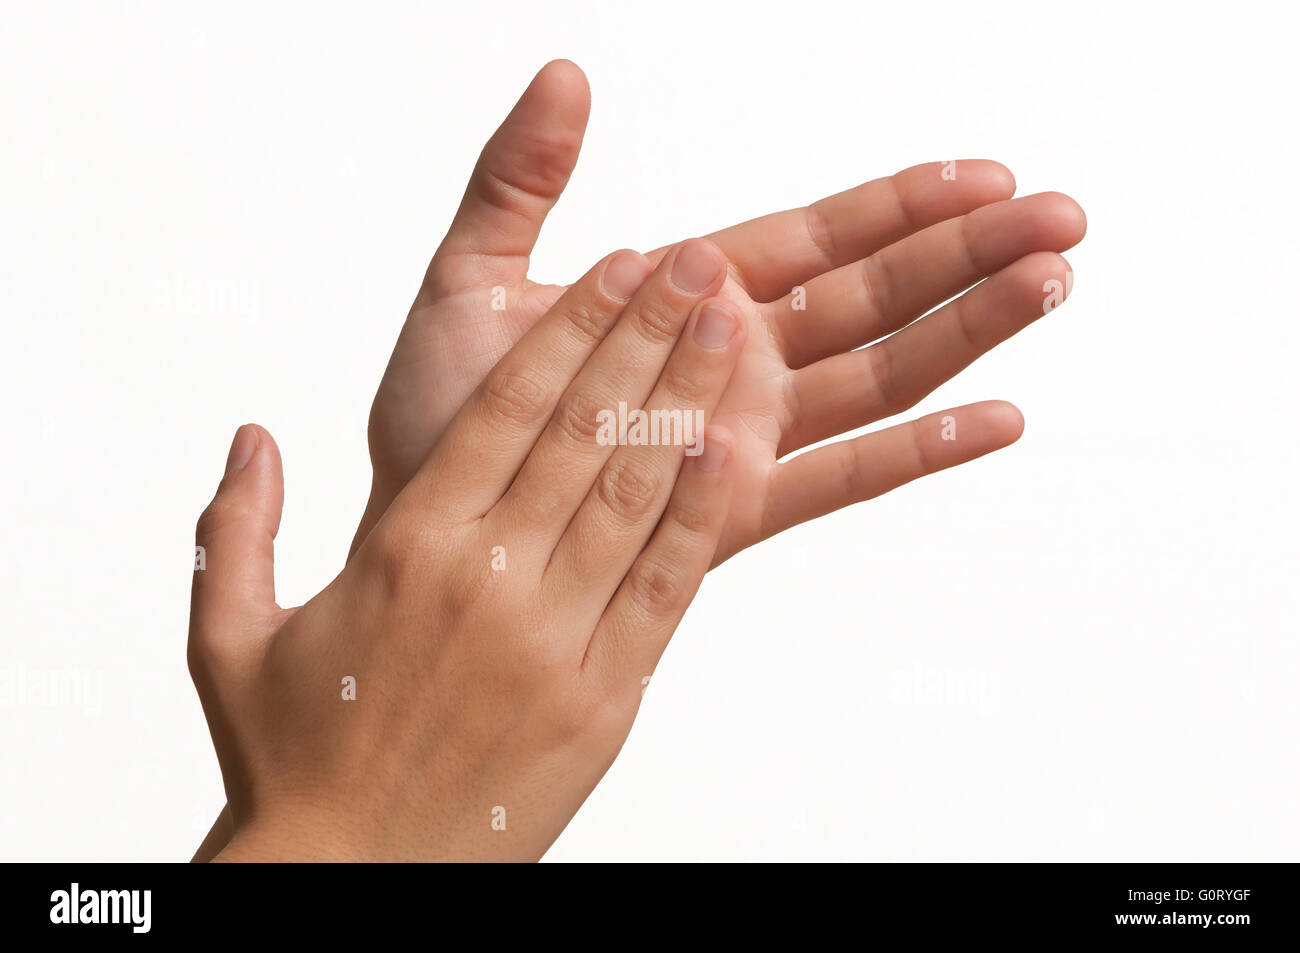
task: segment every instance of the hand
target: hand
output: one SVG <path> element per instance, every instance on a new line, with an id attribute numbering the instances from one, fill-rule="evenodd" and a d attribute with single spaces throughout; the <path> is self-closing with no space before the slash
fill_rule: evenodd
<path id="1" fill-rule="evenodd" d="M 208 568 L 195 576 L 189 657 L 225 778 L 232 837 L 218 859 L 529 860 L 543 854 L 617 755 L 637 709 L 644 685 L 708 567 L 724 520 L 734 467 L 733 442 L 724 428 L 708 427 L 698 455 L 685 458 L 683 445 L 609 446 L 565 410 L 625 402 L 631 409 L 712 413 L 741 352 L 747 328 L 733 304 L 716 295 L 726 279 L 726 261 L 715 245 L 698 239 L 671 250 L 656 267 L 635 252 L 615 253 L 574 284 L 499 362 L 446 427 L 435 446 L 336 580 L 300 609 L 285 612 L 274 604 L 272 549 L 283 497 L 279 455 L 268 433 L 248 425 L 237 434 L 220 488 L 197 526 Z"/>
<path id="2" fill-rule="evenodd" d="M 903 412 L 984 352 L 1044 314 L 1052 281 L 1069 290 L 1068 264 L 1057 254 L 1081 240 L 1086 224 L 1079 206 L 1063 195 L 1049 192 L 1009 202 L 1015 180 L 994 161 L 967 160 L 918 166 L 822 200 L 806 208 L 777 213 L 709 235 L 733 263 L 729 294 L 753 302 L 745 311 L 750 341 L 719 409 L 719 420 L 737 436 L 737 490 L 714 563 L 772 534 L 935 471 L 971 460 L 1017 440 L 1024 423 L 1014 406 L 1000 402 L 976 404 L 821 449 L 783 464 L 778 459 L 809 444 Z M 450 230 L 434 256 L 380 385 L 371 413 L 369 436 L 374 473 L 371 496 L 353 544 L 354 551 L 416 469 L 469 392 L 564 290 L 527 280 L 529 255 L 577 160 L 589 108 L 586 80 L 572 63 L 557 60 L 542 70 L 485 148 Z M 908 323 L 973 285 L 974 290 L 913 326 Z"/>

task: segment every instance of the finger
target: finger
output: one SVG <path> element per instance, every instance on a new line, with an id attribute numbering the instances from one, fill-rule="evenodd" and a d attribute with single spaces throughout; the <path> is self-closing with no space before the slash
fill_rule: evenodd
<path id="1" fill-rule="evenodd" d="M 826 357 L 856 348 L 903 326 L 983 278 L 1036 250 L 1064 251 L 1081 241 L 1087 224 L 1081 209 L 1072 199 L 1059 193 L 1043 193 L 979 208 L 964 216 L 933 225 L 851 265 L 844 266 L 810 281 L 804 289 L 768 306 L 765 313 L 790 368 L 799 368 Z"/>
<path id="2" fill-rule="evenodd" d="M 435 508 L 437 499 L 454 501 L 456 518 L 480 517 L 502 498 L 553 413 L 562 394 L 594 353 L 650 273 L 649 262 L 637 252 L 621 251 L 609 256 L 566 290 L 559 300 L 490 371 L 450 423 L 403 495 L 427 512 Z M 435 496 L 434 487 L 457 487 L 457 492 Z"/>
<path id="3" fill-rule="evenodd" d="M 279 452 L 269 433 L 255 425 L 245 425 L 236 432 L 228 457 L 226 471 L 215 496 L 198 521 L 196 532 L 196 562 L 192 592 L 190 649 L 191 659 L 241 652 L 259 629 L 265 627 L 278 609 L 275 600 L 273 568 L 273 542 L 279 526 L 283 502 L 283 478 Z"/>
<path id="4" fill-rule="evenodd" d="M 494 517 L 513 529 L 524 526 L 547 555 L 586 497 L 615 447 L 601 439 L 603 414 L 617 414 L 620 403 L 630 410 L 644 408 L 678 343 L 679 336 L 698 306 L 718 291 L 726 277 L 726 260 L 712 243 L 697 239 L 680 244 L 665 258 L 627 304 L 615 327 L 569 386 Z"/>
<path id="5" fill-rule="evenodd" d="M 1015 192 L 1015 179 L 1006 167 L 991 160 L 962 160 L 958 162 L 919 165 L 814 202 L 810 206 L 774 213 L 708 235 L 727 254 L 738 282 L 755 301 L 772 301 L 817 275 L 865 257 L 926 226 L 963 214 L 988 203 L 1010 198 Z M 653 262 L 667 249 L 660 249 L 648 255 Z"/>
<path id="6" fill-rule="evenodd" d="M 705 427 L 724 391 L 744 344 L 744 323 L 730 302 L 714 297 L 698 309 L 645 406 L 641 433 L 630 422 L 626 439 L 619 433 L 617 447 L 589 487 L 566 529 L 562 523 L 546 574 L 562 586 L 580 581 L 594 593 L 612 593 L 650 537 L 669 499 L 684 456 L 698 456 Z"/>
<path id="7" fill-rule="evenodd" d="M 986 352 L 1022 330 L 1063 301 L 1072 286 L 1072 273 L 1064 257 L 1051 252 L 1035 252 L 1008 266 L 947 305 L 871 347 L 837 355 L 795 372 L 791 381 L 799 414 L 783 436 L 777 452 L 781 456 L 810 444 L 893 415 L 911 407 Z"/>
<path id="8" fill-rule="evenodd" d="M 584 671 L 608 684 L 623 684 L 629 692 L 639 692 L 661 656 L 710 565 L 727 514 L 732 486 L 733 441 L 728 431 L 715 425 L 707 428 L 702 453 L 686 461 L 667 508 L 647 546 L 640 553 L 607 606 L 587 648 Z"/>
<path id="9" fill-rule="evenodd" d="M 589 115 L 590 93 L 585 76 L 573 62 L 556 59 L 542 68 L 482 152 L 450 230 L 432 260 L 424 285 L 433 296 L 472 285 L 518 285 L 526 278 L 529 258 L 544 220 L 561 195 L 576 164 Z"/>
<path id="10" fill-rule="evenodd" d="M 770 537 L 793 526 L 883 494 L 917 478 L 972 460 L 1017 441 L 1023 430 L 1023 417 L 1013 405 L 1000 401 L 987 401 L 944 411 L 904 424 L 811 451 L 775 467 L 763 538 Z"/>

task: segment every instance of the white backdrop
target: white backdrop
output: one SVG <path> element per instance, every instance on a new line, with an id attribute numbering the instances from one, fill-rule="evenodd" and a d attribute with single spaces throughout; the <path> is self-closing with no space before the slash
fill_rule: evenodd
<path id="1" fill-rule="evenodd" d="M 595 103 L 583 159 L 534 256 L 535 278 L 568 281 L 616 246 L 650 247 L 810 200 L 918 162 L 979 155 L 1007 163 L 1024 193 L 1057 188 L 1079 199 L 1090 217 L 1070 302 L 931 395 L 914 415 L 985 398 L 1012 399 L 1027 416 L 1026 436 L 1010 449 L 763 543 L 712 573 L 663 661 L 620 760 L 549 854 L 550 859 L 964 859 L 1295 860 L 1300 845 L 1295 554 L 1297 176 L 1294 33 L 1275 4 L 1237 3 L 1214 16 L 1188 4 L 704 2 L 295 5 L 5 3 L 0 43 L 0 290 L 4 335 L 0 687 L 0 860 L 188 859 L 224 796 L 184 657 L 194 520 L 217 484 L 233 429 L 249 420 L 268 426 L 284 453 L 288 497 L 277 552 L 280 602 L 305 601 L 339 570 L 368 489 L 365 416 L 395 336 L 481 145 L 543 62 L 566 55 L 588 71 Z"/>

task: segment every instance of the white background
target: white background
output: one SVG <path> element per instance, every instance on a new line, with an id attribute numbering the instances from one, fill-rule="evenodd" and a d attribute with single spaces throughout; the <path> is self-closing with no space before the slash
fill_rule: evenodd
<path id="1" fill-rule="evenodd" d="M 980 155 L 1007 163 L 1024 193 L 1056 188 L 1075 196 L 1090 216 L 1069 303 L 930 396 L 915 415 L 989 397 L 1016 401 L 1028 420 L 1019 445 L 764 543 L 712 573 L 663 662 L 621 758 L 549 854 L 552 859 L 960 859 L 1295 860 L 1300 844 L 1295 556 L 1297 180 L 1294 31 L 1277 4 L 822 3 L 648 3 L 363 4 L 350 11 L 319 6 L 5 3 L 0 43 L 0 297 L 4 326 L 0 672 L 16 680 L 77 675 L 88 688 L 56 704 L 12 693 L 0 704 L 0 859 L 188 859 L 224 797 L 184 660 L 193 522 L 215 487 L 234 428 L 250 419 L 270 428 L 284 452 L 288 499 L 277 551 L 281 603 L 305 601 L 339 570 L 368 489 L 365 416 L 397 331 L 482 144 L 544 61 L 566 55 L 588 71 L 595 99 L 583 160 L 534 257 L 535 278 L 568 281 L 616 246 L 648 248 L 822 196 L 918 162 Z"/>

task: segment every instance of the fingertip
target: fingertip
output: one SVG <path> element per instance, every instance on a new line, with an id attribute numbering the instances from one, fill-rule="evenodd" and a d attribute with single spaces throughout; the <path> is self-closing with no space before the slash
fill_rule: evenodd
<path id="1" fill-rule="evenodd" d="M 507 145 L 506 158 L 525 165 L 542 163 L 542 169 L 520 168 L 515 174 L 540 178 L 542 184 L 535 186 L 545 195 L 558 194 L 577 161 L 590 112 L 590 93 L 584 73 L 571 62 L 556 60 L 543 67 L 524 91 L 493 139 Z M 511 179 L 511 184 L 521 184 Z"/>
<path id="2" fill-rule="evenodd" d="M 255 424 L 244 424 L 236 430 L 227 462 L 227 471 L 213 499 L 200 516 L 195 529 L 195 567 L 189 647 L 190 666 L 198 681 L 213 671 L 212 665 L 224 665 L 246 658 L 253 626 L 269 626 L 273 614 L 278 612 L 274 590 L 274 539 L 278 532 L 283 502 L 283 483 L 278 449 L 268 431 Z"/>
<path id="3" fill-rule="evenodd" d="M 939 162 L 935 164 L 942 176 L 951 178 L 954 183 L 965 184 L 966 188 L 990 202 L 1008 199 L 1015 195 L 1016 181 L 1010 169 L 1002 163 L 992 159 L 962 159 L 948 162 Z"/>
<path id="4" fill-rule="evenodd" d="M 1067 259 L 1058 252 L 1045 250 L 1031 252 L 1003 270 L 1013 284 L 1015 298 L 1027 301 L 1036 300 L 1045 292 L 1055 289 L 1061 297 L 1044 301 L 1044 313 L 1049 312 L 1068 296 L 1072 288 L 1073 269 Z"/>
<path id="5" fill-rule="evenodd" d="M 1017 186 L 1015 177 L 1011 170 L 1004 164 L 995 160 L 987 159 L 971 161 L 978 164 L 985 178 L 985 183 L 991 193 L 1003 199 L 1008 199 L 1014 196 Z"/>
<path id="6" fill-rule="evenodd" d="M 1017 183 L 1014 174 L 1008 167 L 1001 163 L 994 160 L 989 160 L 996 170 L 995 174 L 1002 180 L 1003 188 L 1006 195 L 1009 198 L 1015 194 L 1017 187 Z"/>
<path id="7" fill-rule="evenodd" d="M 680 243 L 671 258 L 668 275 L 669 281 L 681 292 L 692 296 L 706 294 L 717 289 L 725 280 L 728 264 L 728 259 L 717 244 L 706 238 L 693 238 Z"/>
<path id="8" fill-rule="evenodd" d="M 558 57 L 547 62 L 539 71 L 537 75 L 546 77 L 548 81 L 573 85 L 579 85 L 585 88 L 589 85 L 584 71 L 573 60 L 563 57 Z"/>
<path id="9" fill-rule="evenodd" d="M 730 300 L 721 296 L 715 296 L 704 300 L 696 307 L 692 320 L 691 336 L 701 347 L 711 350 L 726 348 L 736 348 L 744 342 L 746 331 L 746 324 L 738 310 Z"/>
<path id="10" fill-rule="evenodd" d="M 692 255 L 705 256 L 711 257 L 721 265 L 725 267 L 727 261 L 726 256 L 718 244 L 709 238 L 704 237 L 688 238 L 680 243 L 679 248 L 682 252 L 689 251 Z"/>
<path id="11" fill-rule="evenodd" d="M 1052 200 L 1052 207 L 1055 223 L 1071 246 L 1082 240 L 1087 230 L 1087 218 L 1082 206 L 1070 196 L 1060 192 L 1053 191 L 1041 193 Z"/>
<path id="12" fill-rule="evenodd" d="M 277 443 L 269 431 L 261 425 L 254 423 L 247 423 L 238 428 L 236 435 L 237 440 L 240 433 L 247 432 L 252 434 L 256 442 L 253 454 L 248 463 L 255 461 L 262 462 L 263 455 L 278 464 L 280 457 Z"/>
<path id="13" fill-rule="evenodd" d="M 258 450 L 259 458 L 265 460 L 275 473 L 277 480 L 282 480 L 282 461 L 277 442 L 268 430 L 258 424 L 253 424 L 259 434 L 259 446 Z"/>
<path id="14" fill-rule="evenodd" d="M 1006 166 L 994 160 L 980 159 L 961 159 L 926 163 L 905 169 L 895 175 L 893 180 L 912 221 L 931 223 L 966 214 L 979 208 L 1012 199 L 1017 185 L 1014 176 Z"/>
<path id="15" fill-rule="evenodd" d="M 256 453 L 260 442 L 261 429 L 253 424 L 245 424 L 238 427 L 234 435 L 228 453 L 224 473 L 224 477 L 228 478 L 244 469 Z"/>
<path id="16" fill-rule="evenodd" d="M 622 249 L 607 256 L 599 281 L 602 291 L 613 300 L 626 301 L 631 298 L 653 271 L 653 267 L 650 262 L 642 253 L 629 249 Z"/>
<path id="17" fill-rule="evenodd" d="M 585 114 L 590 104 L 590 85 L 584 72 L 576 63 L 566 58 L 557 58 L 546 63 L 536 74 L 532 86 L 543 88 L 552 97 L 559 101 L 581 105 Z"/>
<path id="18" fill-rule="evenodd" d="M 987 401 L 984 410 L 996 447 L 1005 447 L 1015 442 L 1022 436 L 1025 426 L 1025 419 L 1018 407 L 1008 401 L 1000 400 Z"/>
<path id="19" fill-rule="evenodd" d="M 1065 276 L 1064 287 L 1064 291 L 1067 298 L 1072 291 L 1074 276 L 1074 270 L 1072 265 L 1068 259 L 1062 254 L 1058 254 L 1059 266 L 1063 271 Z"/>
<path id="20" fill-rule="evenodd" d="M 283 474 L 281 458 L 275 440 L 267 430 L 259 425 L 248 423 L 237 428 L 227 458 L 226 469 L 217 492 L 218 496 L 245 500 L 262 509 L 273 534 L 278 530 L 283 501 Z"/>

